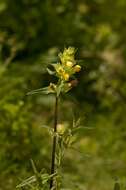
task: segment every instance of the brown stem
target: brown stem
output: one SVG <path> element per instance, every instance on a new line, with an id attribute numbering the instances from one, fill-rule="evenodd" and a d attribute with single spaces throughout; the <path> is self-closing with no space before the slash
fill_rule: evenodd
<path id="1" fill-rule="evenodd" d="M 54 174 L 55 172 L 55 164 L 56 150 L 57 139 L 56 135 L 57 129 L 58 113 L 58 98 L 56 94 L 55 106 L 54 119 L 54 134 L 53 138 L 52 153 L 51 168 L 51 174 Z M 53 187 L 54 183 L 54 179 L 52 178 L 51 177 L 50 184 L 50 189 Z"/>

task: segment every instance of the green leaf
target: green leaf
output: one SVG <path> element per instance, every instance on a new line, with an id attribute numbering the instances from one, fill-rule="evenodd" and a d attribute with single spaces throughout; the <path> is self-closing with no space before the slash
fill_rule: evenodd
<path id="1" fill-rule="evenodd" d="M 46 87 L 38 89 L 28 92 L 27 95 L 41 94 L 46 94 L 55 93 L 53 90 L 48 87 Z"/>
<path id="2" fill-rule="evenodd" d="M 16 188 L 20 188 L 26 186 L 26 185 L 30 185 L 32 183 L 36 182 L 36 177 L 34 176 L 32 176 L 28 178 L 18 185 L 17 184 Z"/>
<path id="3" fill-rule="evenodd" d="M 55 73 L 55 71 L 53 71 L 48 68 L 47 67 L 47 71 L 50 75 L 54 75 Z"/>
<path id="4" fill-rule="evenodd" d="M 31 95 L 35 94 L 44 93 L 47 91 L 47 87 L 42 88 L 38 89 L 28 92 L 27 95 Z"/>
<path id="5" fill-rule="evenodd" d="M 39 174 L 38 173 L 37 169 L 33 160 L 31 158 L 30 162 L 31 160 L 31 163 L 33 170 L 35 174 Z"/>
<path id="6" fill-rule="evenodd" d="M 41 176 L 39 172 L 38 172 L 34 162 L 31 158 L 31 164 L 36 178 L 36 180 L 38 184 L 38 186 L 42 187 L 41 186 Z"/>

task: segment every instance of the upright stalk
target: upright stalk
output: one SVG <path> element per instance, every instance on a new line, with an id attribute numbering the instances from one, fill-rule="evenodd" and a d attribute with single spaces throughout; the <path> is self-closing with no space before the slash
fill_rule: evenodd
<path id="1" fill-rule="evenodd" d="M 55 163 L 56 151 L 57 137 L 56 135 L 57 129 L 58 113 L 58 97 L 56 94 L 55 103 L 54 118 L 54 132 L 53 141 L 52 152 L 51 167 L 51 174 L 54 174 L 55 172 Z M 50 189 L 53 187 L 54 183 L 54 179 L 52 178 L 51 177 L 50 184 Z"/>

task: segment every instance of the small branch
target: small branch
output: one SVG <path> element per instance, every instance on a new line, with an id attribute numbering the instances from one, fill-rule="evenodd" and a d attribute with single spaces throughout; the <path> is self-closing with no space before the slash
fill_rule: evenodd
<path id="1" fill-rule="evenodd" d="M 55 173 L 55 164 L 56 150 L 57 139 L 56 135 L 57 129 L 58 113 L 58 98 L 56 94 L 55 106 L 54 119 L 54 135 L 53 140 L 52 153 L 51 168 L 51 175 Z M 51 190 L 54 184 L 52 183 L 54 183 L 54 179 L 52 178 L 51 177 L 50 184 L 50 188 Z"/>

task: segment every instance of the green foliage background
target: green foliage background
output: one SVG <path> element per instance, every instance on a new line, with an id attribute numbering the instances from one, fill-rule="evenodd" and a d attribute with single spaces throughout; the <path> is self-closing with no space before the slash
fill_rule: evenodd
<path id="1" fill-rule="evenodd" d="M 126 136 L 126 119 L 125 115 L 126 111 L 126 40 L 125 36 L 126 32 L 126 0 L 76 0 L 72 1 L 68 0 L 0 0 L 0 190 L 12 190 L 23 179 L 31 175 L 32 172 L 29 160 L 31 158 L 35 161 L 39 169 L 45 167 L 49 172 L 50 164 L 51 139 L 47 129 L 41 126 L 53 126 L 53 107 L 54 101 L 53 96 L 26 96 L 26 92 L 49 84 L 52 79 L 46 72 L 46 66 L 51 62 L 56 61 L 56 57 L 59 51 L 70 45 L 78 48 L 76 57 L 81 60 L 82 71 L 78 76 L 79 82 L 78 86 L 60 100 L 60 120 L 71 123 L 74 109 L 76 117 L 81 117 L 83 121 L 83 125 L 90 127 L 90 131 L 86 129 L 80 132 L 75 147 L 76 150 L 70 150 L 66 155 L 64 163 L 64 187 L 74 190 L 93 189 L 98 189 L 107 190 L 113 188 L 114 178 L 118 177 L 122 185 L 122 190 L 125 186 L 126 174 L 126 152 L 125 148 Z"/>

